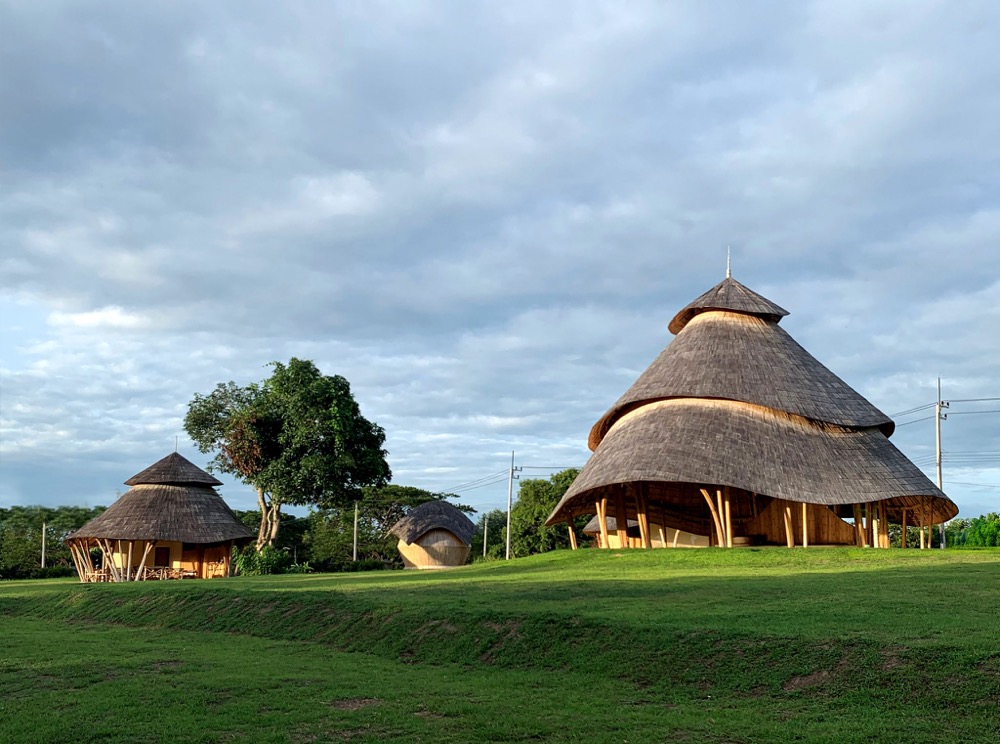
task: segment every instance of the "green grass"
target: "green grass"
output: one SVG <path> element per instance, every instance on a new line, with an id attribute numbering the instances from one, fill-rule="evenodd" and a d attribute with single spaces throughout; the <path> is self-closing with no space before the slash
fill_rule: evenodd
<path id="1" fill-rule="evenodd" d="M 995 741 L 1000 733 L 1000 551 L 750 550 L 565 551 L 506 563 L 482 564 L 444 573 L 410 572 L 244 578 L 222 581 L 83 586 L 65 580 L 0 584 L 0 742 L 70 741 L 171 742 L 262 741 L 666 741 Z"/>

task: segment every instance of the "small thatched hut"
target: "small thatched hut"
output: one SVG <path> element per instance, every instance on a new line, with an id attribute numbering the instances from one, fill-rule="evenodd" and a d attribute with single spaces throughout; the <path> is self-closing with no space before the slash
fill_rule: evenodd
<path id="1" fill-rule="evenodd" d="M 471 539 L 475 529 L 473 522 L 459 509 L 446 501 L 437 500 L 427 502 L 412 509 L 391 528 L 390 532 L 399 538 L 397 547 L 406 569 L 442 569 L 463 565 L 468 559 L 471 549 Z"/>
<path id="2" fill-rule="evenodd" d="M 955 517 L 957 506 L 889 441 L 895 423 L 797 344 L 778 324 L 787 311 L 727 276 L 724 280 L 677 313 L 668 327 L 677 337 L 591 429 L 588 443 L 593 455 L 547 520 L 548 526 L 594 512 L 602 546 L 610 546 L 610 530 L 617 532 L 619 545 L 629 546 L 628 524 L 636 522 L 640 545 L 653 548 L 655 535 L 675 530 L 705 537 L 714 545 L 731 547 L 743 544 L 840 544 L 889 547 L 888 523 L 920 526 L 922 546 L 932 524 Z"/>
<path id="3" fill-rule="evenodd" d="M 211 578 L 228 576 L 233 545 L 247 544 L 254 537 L 253 532 L 239 521 L 214 488 L 221 482 L 177 453 L 172 453 L 126 481 L 131 488 L 104 512 L 66 538 L 82 582 L 119 581 L 177 578 Z M 91 558 L 91 549 L 100 549 L 101 557 L 96 567 Z"/>

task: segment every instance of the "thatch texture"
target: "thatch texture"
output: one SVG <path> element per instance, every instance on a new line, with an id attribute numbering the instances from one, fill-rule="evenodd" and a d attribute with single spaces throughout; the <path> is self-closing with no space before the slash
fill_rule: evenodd
<path id="1" fill-rule="evenodd" d="M 653 526 L 710 536 L 718 544 L 734 545 L 736 540 L 759 539 L 769 543 L 817 540 L 888 545 L 887 521 L 908 518 L 910 524 L 940 522 L 957 515 L 957 507 L 887 439 L 895 427 L 892 421 L 802 348 L 777 325 L 786 310 L 728 277 L 677 314 L 669 327 L 678 336 L 592 428 L 588 442 L 594 453 L 547 521 L 551 525 L 594 511 L 639 524 L 643 545 L 650 546 Z"/>
<path id="2" fill-rule="evenodd" d="M 126 485 L 132 486 L 144 484 L 198 485 L 217 486 L 223 483 L 176 452 L 163 458 L 139 473 L 125 481 Z"/>
<path id="3" fill-rule="evenodd" d="M 755 316 L 776 322 L 790 313 L 779 306 L 738 282 L 729 276 L 717 285 L 703 294 L 677 313 L 669 325 L 670 333 L 678 334 L 692 318 L 699 314 L 712 310 L 726 310 Z"/>
<path id="4" fill-rule="evenodd" d="M 588 444 L 593 451 L 620 416 L 644 403 L 671 398 L 718 398 L 747 402 L 802 416 L 809 419 L 851 427 L 879 427 L 888 437 L 895 427 L 892 421 L 811 355 L 775 323 L 751 316 L 727 312 L 710 312 L 695 317 L 592 428 Z"/>
<path id="5" fill-rule="evenodd" d="M 475 526 L 465 513 L 450 503 L 434 499 L 412 509 L 402 518 L 393 525 L 389 531 L 405 543 L 414 543 L 427 533 L 436 530 L 442 529 L 452 533 L 468 546 L 475 531 Z"/>
<path id="6" fill-rule="evenodd" d="M 942 502 L 936 513 L 943 519 L 957 515 L 957 507 L 876 428 L 856 429 L 820 424 L 758 406 L 723 400 L 674 399 L 648 404 L 622 417 L 607 435 L 551 515 L 548 524 L 564 521 L 579 513 L 590 512 L 601 488 L 636 482 L 692 484 L 691 505 L 702 508 L 696 485 L 729 486 L 749 492 L 792 501 L 831 505 L 878 501 L 894 497 L 934 497 Z M 699 527 L 691 523 L 677 526 L 683 529 Z"/>
<path id="7" fill-rule="evenodd" d="M 104 512 L 67 537 L 67 540 L 94 538 L 117 540 L 171 541 L 202 544 L 229 541 L 245 541 L 254 538 L 254 533 L 242 524 L 211 485 L 220 482 L 175 452 L 127 481 L 132 487 Z"/>

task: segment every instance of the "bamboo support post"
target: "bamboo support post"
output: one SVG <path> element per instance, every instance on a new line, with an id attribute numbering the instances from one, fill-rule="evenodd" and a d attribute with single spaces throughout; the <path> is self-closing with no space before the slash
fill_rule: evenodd
<path id="1" fill-rule="evenodd" d="M 609 537 L 607 521 L 607 498 L 604 497 L 596 502 L 600 528 L 601 540 L 601 547 L 606 549 L 609 548 Z"/>
<path id="2" fill-rule="evenodd" d="M 633 493 L 635 498 L 637 511 L 637 519 L 643 548 L 650 549 L 652 545 L 648 517 L 648 502 L 644 484 L 640 483 L 633 487 Z"/>
<path id="3" fill-rule="evenodd" d="M 793 548 L 795 544 L 794 537 L 792 514 L 792 506 L 790 502 L 785 502 L 784 511 L 784 523 L 786 535 L 787 548 Z"/>
<path id="4" fill-rule="evenodd" d="M 621 548 L 629 548 L 629 541 L 627 533 L 627 510 L 624 487 L 616 488 L 615 499 L 615 507 L 616 529 Z"/>
<path id="5" fill-rule="evenodd" d="M 716 533 L 719 539 L 718 544 L 723 545 L 722 540 L 723 532 L 720 517 L 712 498 L 707 489 L 703 488 L 702 487 L 701 492 L 707 503 L 716 529 Z"/>
<path id="6" fill-rule="evenodd" d="M 862 521 L 860 504 L 852 504 L 856 544 L 859 547 L 864 547 L 862 532 Z"/>
<path id="7" fill-rule="evenodd" d="M 577 550 L 577 542 L 575 532 L 571 522 L 568 526 L 568 530 L 571 548 L 573 550 Z"/>
<path id="8" fill-rule="evenodd" d="M 672 543 L 672 547 L 676 548 L 678 544 L 680 531 L 681 530 L 675 529 L 673 538 Z"/>
<path id="9" fill-rule="evenodd" d="M 731 507 L 730 490 L 727 485 L 724 489 L 725 525 L 726 535 L 726 545 L 729 549 L 733 547 L 733 535 L 732 524 Z"/>
<path id="10" fill-rule="evenodd" d="M 808 506 L 804 501 L 802 504 L 802 547 L 808 547 Z"/>
<path id="11" fill-rule="evenodd" d="M 901 514 L 901 548 L 907 548 L 907 509 L 902 507 Z"/>
<path id="12" fill-rule="evenodd" d="M 139 566 L 136 572 L 136 580 L 143 580 L 143 573 L 147 559 L 154 545 L 154 541 L 147 541 L 143 552 Z"/>
<path id="13" fill-rule="evenodd" d="M 128 581 L 134 580 L 132 572 L 132 567 L 134 539 L 128 542 L 128 555 L 125 573 L 125 580 Z"/>

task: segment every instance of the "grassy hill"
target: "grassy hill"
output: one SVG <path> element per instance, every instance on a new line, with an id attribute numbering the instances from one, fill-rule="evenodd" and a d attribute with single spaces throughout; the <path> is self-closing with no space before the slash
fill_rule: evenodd
<path id="1" fill-rule="evenodd" d="M 245 578 L 222 581 L 83 586 L 65 581 L 0 584 L 0 629 L 8 643 L 0 668 L 0 741 L 37 741 L 39 714 L 59 701 L 66 712 L 45 718 L 49 741 L 300 741 L 304 740 L 565 741 L 994 741 L 1000 733 L 1000 552 L 994 551 L 743 550 L 571 551 L 438 573 L 414 572 Z M 88 740 L 73 721 L 100 720 L 103 727 Z M 123 700 L 144 711 L 139 721 L 124 715 Z M 162 704 L 167 692 L 181 696 L 173 706 Z"/>

